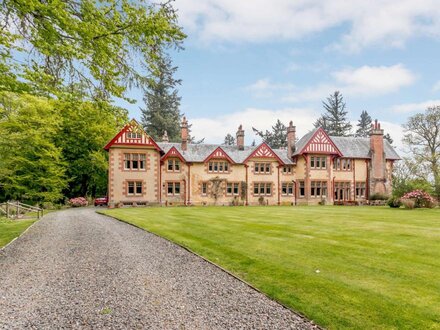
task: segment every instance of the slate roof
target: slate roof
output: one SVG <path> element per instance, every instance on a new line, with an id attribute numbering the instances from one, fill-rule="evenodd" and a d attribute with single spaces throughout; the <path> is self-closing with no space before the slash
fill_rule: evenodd
<path id="1" fill-rule="evenodd" d="M 211 144 L 188 144 L 187 150 L 183 151 L 180 143 L 171 143 L 159 142 L 158 145 L 166 154 L 173 146 L 179 151 L 186 161 L 191 162 L 203 162 L 216 148 L 221 147 L 235 163 L 241 163 L 259 146 L 245 146 L 243 150 L 239 150 L 236 145 L 231 146 Z M 369 138 L 341 137 L 329 136 L 343 155 L 343 157 L 369 159 L 370 158 L 370 142 Z M 312 137 L 317 128 L 304 135 L 297 143 L 293 155 L 298 155 L 299 153 Z M 397 160 L 401 158 L 387 140 L 384 140 L 385 159 Z M 287 157 L 287 149 L 272 149 L 285 164 L 294 164 L 292 160 Z"/>

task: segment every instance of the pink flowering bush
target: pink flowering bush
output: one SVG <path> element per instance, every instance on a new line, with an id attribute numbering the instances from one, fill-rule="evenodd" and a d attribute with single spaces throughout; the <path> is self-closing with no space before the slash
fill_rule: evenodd
<path id="1" fill-rule="evenodd" d="M 78 197 L 74 198 L 71 198 L 68 203 L 73 207 L 80 207 L 87 206 L 88 204 L 88 202 L 86 198 L 82 197 Z"/>
<path id="2" fill-rule="evenodd" d="M 433 197 L 431 196 L 426 192 L 422 190 L 417 189 L 407 193 L 403 195 L 401 199 L 406 208 L 421 208 L 425 207 L 427 208 L 431 208 L 435 207 L 435 201 Z M 414 203 L 412 203 L 408 201 L 412 201 Z M 413 207 L 409 207 L 410 204 Z"/>

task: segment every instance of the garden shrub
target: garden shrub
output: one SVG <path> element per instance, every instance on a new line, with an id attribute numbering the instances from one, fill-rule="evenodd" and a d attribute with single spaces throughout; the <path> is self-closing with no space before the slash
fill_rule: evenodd
<path id="1" fill-rule="evenodd" d="M 75 197 L 77 198 L 73 198 L 69 199 L 69 200 L 68 204 L 73 207 L 80 207 L 87 206 L 88 204 L 88 202 L 86 198 L 82 197 Z"/>
<path id="2" fill-rule="evenodd" d="M 406 207 L 405 202 L 409 200 L 414 202 L 414 208 L 432 208 L 436 206 L 435 201 L 433 197 L 431 196 L 426 192 L 422 190 L 414 190 L 402 196 L 402 201 Z"/>
<path id="3" fill-rule="evenodd" d="M 414 209 L 415 205 L 415 201 L 411 199 L 401 199 L 401 201 L 404 207 L 408 209 Z"/>
<path id="4" fill-rule="evenodd" d="M 376 194 L 372 194 L 369 199 L 372 200 L 388 200 L 388 196 L 380 193 L 374 193 Z"/>
<path id="5" fill-rule="evenodd" d="M 401 198 L 395 197 L 390 197 L 392 198 L 388 199 L 387 204 L 392 208 L 400 208 L 401 205 L 402 207 L 402 203 L 400 199 Z"/>

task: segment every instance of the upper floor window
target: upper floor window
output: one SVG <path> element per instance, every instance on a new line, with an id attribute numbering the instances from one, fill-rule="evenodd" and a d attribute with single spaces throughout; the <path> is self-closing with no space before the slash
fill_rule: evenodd
<path id="1" fill-rule="evenodd" d="M 141 133 L 131 132 L 127 132 L 126 134 L 128 139 L 141 139 L 142 135 Z"/>
<path id="2" fill-rule="evenodd" d="M 125 153 L 124 156 L 124 169 L 129 170 L 143 170 L 145 169 L 146 159 L 146 154 L 130 153 Z"/>
<path id="3" fill-rule="evenodd" d="M 127 195 L 130 196 L 135 196 L 142 195 L 143 191 L 142 182 L 140 181 L 128 181 L 127 184 Z"/>
<path id="4" fill-rule="evenodd" d="M 226 191 L 226 195 L 233 196 L 231 195 L 238 196 L 239 194 L 239 183 L 235 183 L 229 182 L 227 184 Z"/>
<path id="5" fill-rule="evenodd" d="M 178 159 L 168 159 L 167 164 L 167 171 L 170 172 L 180 172 L 180 160 Z"/>
<path id="6" fill-rule="evenodd" d="M 208 164 L 208 172 L 213 173 L 225 173 L 229 172 L 229 163 L 224 161 L 210 161 Z"/>
<path id="7" fill-rule="evenodd" d="M 310 165 L 311 169 L 326 169 L 326 163 L 327 157 L 325 156 L 311 156 L 310 159 Z"/>
<path id="8" fill-rule="evenodd" d="M 284 166 L 283 169 L 283 173 L 286 174 L 292 174 L 292 167 L 290 166 Z"/>
<path id="9" fill-rule="evenodd" d="M 272 183 L 254 183 L 254 196 L 271 196 L 272 192 Z"/>
<path id="10" fill-rule="evenodd" d="M 351 171 L 352 169 L 352 160 L 350 159 L 342 158 L 338 158 L 334 160 L 333 165 L 333 169 L 339 171 Z"/>
<path id="11" fill-rule="evenodd" d="M 254 173 L 259 174 L 270 174 L 271 172 L 271 163 L 267 162 L 263 162 L 265 163 L 255 163 L 254 166 Z"/>

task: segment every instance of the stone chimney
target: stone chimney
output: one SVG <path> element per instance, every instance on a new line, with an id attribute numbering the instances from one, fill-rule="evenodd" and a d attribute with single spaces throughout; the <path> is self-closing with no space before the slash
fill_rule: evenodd
<path id="1" fill-rule="evenodd" d="M 185 116 L 184 116 L 182 120 L 181 127 L 181 147 L 183 151 L 185 151 L 187 150 L 188 140 L 189 135 L 188 132 L 188 122 Z"/>
<path id="2" fill-rule="evenodd" d="M 241 124 L 240 125 L 238 128 L 236 135 L 236 142 L 239 150 L 244 150 L 244 131 Z"/>
<path id="3" fill-rule="evenodd" d="M 370 173 L 370 194 L 380 193 L 381 194 L 386 194 L 387 192 L 386 186 L 385 165 L 384 142 L 384 132 L 380 125 L 376 119 L 372 126 L 370 138 L 370 152 L 371 156 Z"/>
<path id="4" fill-rule="evenodd" d="M 293 122 L 291 120 L 287 129 L 287 150 L 288 158 L 291 159 L 293 154 L 295 150 L 296 129 L 296 126 L 293 126 Z"/>
<path id="5" fill-rule="evenodd" d="M 166 142 L 167 143 L 169 142 L 169 138 L 166 130 L 165 130 L 162 137 L 162 142 Z"/>

